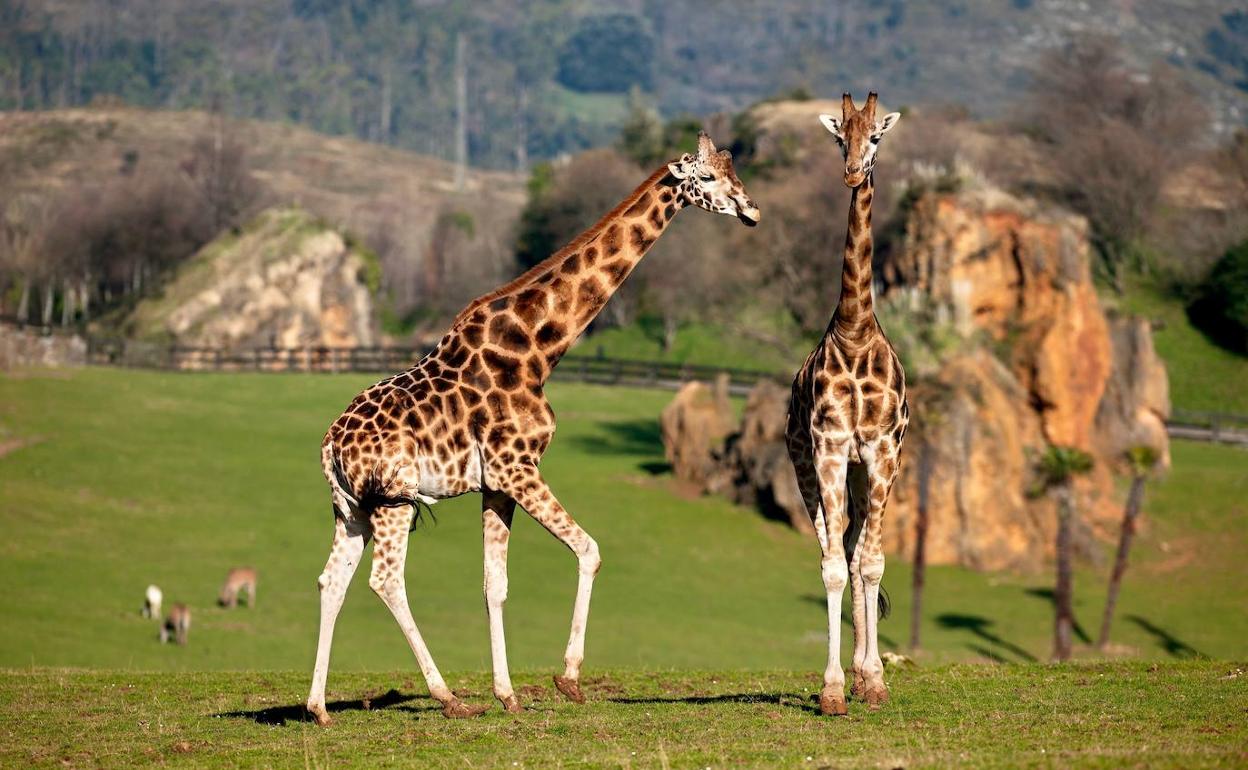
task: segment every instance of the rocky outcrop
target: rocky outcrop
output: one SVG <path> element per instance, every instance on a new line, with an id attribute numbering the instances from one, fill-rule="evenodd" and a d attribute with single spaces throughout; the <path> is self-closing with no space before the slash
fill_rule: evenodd
<path id="1" fill-rule="evenodd" d="M 913 551 L 921 449 L 928 448 L 928 560 L 937 564 L 955 563 L 979 569 L 1034 568 L 1052 553 L 1056 519 L 1051 500 L 1035 494 L 1031 467 L 1048 444 L 1076 446 L 1095 455 L 1095 471 L 1077 482 L 1081 521 L 1076 540 L 1084 554 L 1096 554 L 1095 541 L 1115 533 L 1121 510 L 1112 473 L 1126 448 L 1143 442 L 1169 458 L 1165 422 L 1169 409 L 1165 370 L 1153 350 L 1149 326 L 1140 320 L 1106 318 L 1090 276 L 1086 223 L 1070 213 L 1044 209 L 988 188 L 968 192 L 920 196 L 909 211 L 903 243 L 884 271 L 888 287 L 880 303 L 883 324 L 900 323 L 886 308 L 920 309 L 910 323 L 947 325 L 957 342 L 909 373 L 912 421 L 885 526 L 886 550 L 909 558 Z M 704 487 L 809 528 L 782 442 L 788 390 L 767 384 L 751 394 L 740 429 L 727 438 Z"/>
<path id="2" fill-rule="evenodd" d="M 284 208 L 265 211 L 238 235 L 226 234 L 206 246 L 183 266 L 158 298 L 142 301 L 125 324 L 137 339 L 171 341 L 184 346 L 231 348 L 330 346 L 347 347 L 372 345 L 375 341 L 373 304 L 368 284 L 370 271 L 376 276 L 376 259 L 351 243 L 341 232 L 300 209 Z"/>
<path id="3" fill-rule="evenodd" d="M 733 410 L 728 396 L 726 379 L 721 379 L 713 386 L 698 382 L 687 382 L 662 412 L 660 422 L 661 434 L 667 460 L 677 478 L 700 485 L 706 485 L 717 469 L 717 455 L 722 449 L 724 439 L 734 428 Z"/>

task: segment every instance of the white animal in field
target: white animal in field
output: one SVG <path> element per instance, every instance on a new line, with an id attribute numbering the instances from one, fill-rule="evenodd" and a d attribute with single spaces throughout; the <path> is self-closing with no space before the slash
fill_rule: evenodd
<path id="1" fill-rule="evenodd" d="M 238 567 L 230 570 L 220 592 L 218 602 L 221 607 L 233 608 L 238 605 L 240 593 L 245 590 L 247 594 L 247 607 L 254 607 L 256 598 L 257 575 L 254 568 L 246 567 Z"/>
<path id="2" fill-rule="evenodd" d="M 162 603 L 163 595 L 161 589 L 153 584 L 148 586 L 145 592 L 145 598 L 143 607 L 141 611 L 142 616 L 146 618 L 160 619 L 161 615 Z"/>
<path id="3" fill-rule="evenodd" d="M 191 623 L 191 612 L 185 604 L 177 603 L 172 606 L 169 615 L 165 618 L 160 631 L 160 639 L 162 643 L 166 643 L 172 638 L 180 645 L 186 645 Z"/>

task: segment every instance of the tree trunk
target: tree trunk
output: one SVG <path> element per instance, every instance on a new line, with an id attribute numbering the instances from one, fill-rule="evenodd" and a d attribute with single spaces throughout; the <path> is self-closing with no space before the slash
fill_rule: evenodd
<path id="1" fill-rule="evenodd" d="M 456 104 L 454 187 L 458 191 L 463 191 L 466 183 L 467 149 L 467 95 L 466 46 L 462 33 L 456 35 L 454 71 Z"/>
<path id="2" fill-rule="evenodd" d="M 1072 601 L 1073 584 L 1072 565 L 1073 488 L 1068 480 L 1058 490 L 1058 526 L 1056 544 L 1056 584 L 1054 593 L 1055 613 L 1055 638 L 1053 658 L 1063 662 L 1071 657 L 1073 620 Z"/>
<path id="3" fill-rule="evenodd" d="M 41 321 L 43 326 L 49 326 L 51 325 L 54 308 L 54 282 L 50 280 L 45 284 L 44 291 L 44 301 Z"/>
<path id="4" fill-rule="evenodd" d="M 17 310 L 17 318 L 19 322 L 24 324 L 28 321 L 31 292 L 31 284 L 29 280 L 24 280 L 23 282 Z"/>
<path id="5" fill-rule="evenodd" d="M 1135 533 L 1136 519 L 1141 509 L 1145 482 L 1145 475 L 1137 473 L 1133 477 L 1124 513 L 1115 563 L 1111 574 L 1103 617 L 1097 645 L 1099 650 L 1104 650 L 1108 644 L 1110 629 L 1117 602 L 1121 581 L 1127 567 L 1129 550 Z"/>
<path id="6" fill-rule="evenodd" d="M 79 285 L 79 304 L 81 308 L 84 323 L 90 321 L 90 301 L 89 280 L 84 278 Z"/>
<path id="7" fill-rule="evenodd" d="M 528 87 L 521 84 L 519 88 L 517 110 L 517 130 L 515 156 L 517 172 L 524 173 L 528 171 L 527 140 Z"/>
<path id="8" fill-rule="evenodd" d="M 74 308 L 75 291 L 73 286 L 69 279 L 66 279 L 63 284 L 62 301 L 61 326 L 64 328 L 68 327 L 73 318 L 75 307 Z"/>
<path id="9" fill-rule="evenodd" d="M 679 325 L 675 317 L 669 315 L 664 318 L 663 352 L 670 352 L 674 346 L 678 331 Z"/>
<path id="10" fill-rule="evenodd" d="M 918 496 L 916 514 L 912 580 L 912 599 L 910 625 L 910 648 L 912 652 L 919 650 L 921 645 L 920 634 L 923 592 L 925 584 L 926 550 L 926 542 L 929 520 L 929 506 L 931 471 L 931 446 L 925 438 L 920 439 L 918 468 Z"/>

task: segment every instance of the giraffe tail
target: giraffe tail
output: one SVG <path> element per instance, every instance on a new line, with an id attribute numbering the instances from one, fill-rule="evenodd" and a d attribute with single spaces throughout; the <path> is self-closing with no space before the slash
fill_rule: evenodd
<path id="1" fill-rule="evenodd" d="M 878 602 L 878 616 L 880 620 L 887 619 L 891 613 L 891 600 L 882 583 L 879 587 Z"/>

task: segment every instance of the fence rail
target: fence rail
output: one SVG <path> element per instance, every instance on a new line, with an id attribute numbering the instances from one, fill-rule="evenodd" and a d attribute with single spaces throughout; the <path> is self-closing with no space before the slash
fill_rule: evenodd
<path id="1" fill-rule="evenodd" d="M 88 346 L 88 363 L 93 364 L 185 371 L 246 372 L 390 373 L 408 367 L 428 352 L 429 347 L 350 347 L 263 348 L 230 350 L 214 348 L 167 346 L 129 341 L 91 339 Z M 722 376 L 727 378 L 730 393 L 742 395 L 763 379 L 779 381 L 783 378 L 773 372 L 727 367 L 572 354 L 565 356 L 551 376 L 552 380 L 674 389 L 691 380 L 712 380 Z"/>
<path id="2" fill-rule="evenodd" d="M 88 363 L 184 371 L 261 372 L 387 373 L 401 370 L 423 357 L 431 348 L 386 346 L 340 348 L 328 347 L 232 349 L 168 346 L 122 340 L 88 339 Z M 610 385 L 678 389 L 683 383 L 727 377 L 730 393 L 742 396 L 761 380 L 786 381 L 779 373 L 760 370 L 572 354 L 565 356 L 550 378 L 554 380 Z M 1175 409 L 1166 426 L 1171 437 L 1248 446 L 1248 415 Z"/>

